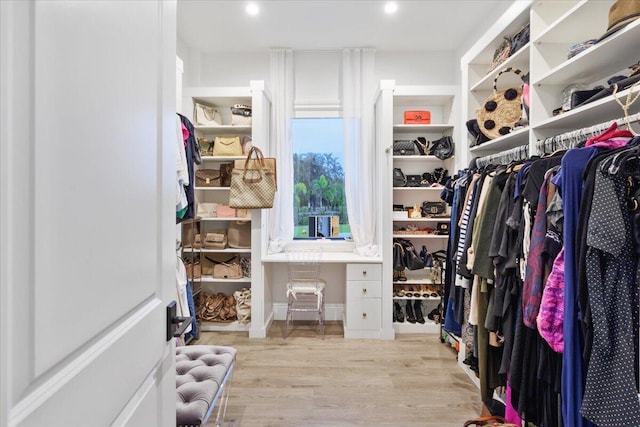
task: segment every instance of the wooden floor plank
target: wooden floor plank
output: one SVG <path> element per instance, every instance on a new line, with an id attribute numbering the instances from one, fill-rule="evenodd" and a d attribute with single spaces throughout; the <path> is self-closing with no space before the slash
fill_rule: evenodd
<path id="1" fill-rule="evenodd" d="M 236 367 L 231 385 L 225 425 L 234 427 L 305 426 L 396 426 L 453 427 L 462 426 L 465 420 L 477 417 L 482 412 L 478 389 L 458 366 L 453 352 L 433 335 L 397 335 L 394 341 L 366 340 L 344 340 L 341 322 L 328 322 L 323 341 L 310 324 L 297 325 L 286 340 L 282 335 L 283 322 L 274 322 L 266 339 L 249 339 L 245 334 L 234 332 L 204 332 L 194 344 L 229 345 L 238 350 Z"/>

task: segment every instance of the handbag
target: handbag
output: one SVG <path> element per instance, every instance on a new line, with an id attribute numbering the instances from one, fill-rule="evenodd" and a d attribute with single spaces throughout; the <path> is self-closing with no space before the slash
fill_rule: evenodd
<path id="1" fill-rule="evenodd" d="M 246 162 L 249 169 L 266 168 L 273 172 L 276 188 L 277 191 L 277 174 L 276 159 L 274 158 L 263 157 L 262 160 L 252 158 L 247 160 L 247 159 L 234 161 L 234 167 L 239 168 L 243 168 Z M 252 147 L 245 153 L 248 155 Z"/>
<path id="2" fill-rule="evenodd" d="M 216 217 L 217 213 L 217 203 L 202 202 L 198 202 L 197 207 L 196 216 L 203 218 L 211 218 Z"/>
<path id="3" fill-rule="evenodd" d="M 431 146 L 429 154 L 434 156 L 442 160 L 449 158 L 454 155 L 454 144 L 451 136 L 444 136 L 437 140 L 431 142 Z"/>
<path id="4" fill-rule="evenodd" d="M 218 230 L 220 231 L 206 233 L 205 238 L 203 244 L 204 248 L 209 249 L 214 249 L 219 250 L 227 248 L 227 237 L 226 230 Z"/>
<path id="5" fill-rule="evenodd" d="M 393 171 L 393 187 L 402 187 L 406 186 L 407 182 L 407 179 L 403 172 L 402 172 L 401 168 L 394 168 Z"/>
<path id="6" fill-rule="evenodd" d="M 511 54 L 513 40 L 509 37 L 504 37 L 502 42 L 494 52 L 493 58 L 489 68 L 488 73 L 494 70 L 501 64 L 508 59 Z"/>
<path id="7" fill-rule="evenodd" d="M 252 123 L 252 108 L 249 106 L 241 104 L 236 104 L 231 107 L 232 121 L 232 125 L 243 126 L 250 126 Z"/>
<path id="8" fill-rule="evenodd" d="M 511 46 L 509 56 L 513 55 L 528 43 L 530 39 L 530 26 L 531 25 L 527 24 L 517 33 L 512 37 Z"/>
<path id="9" fill-rule="evenodd" d="M 410 140 L 395 140 L 393 143 L 393 155 L 416 155 L 416 149 L 414 141 Z"/>
<path id="10" fill-rule="evenodd" d="M 220 204 L 217 207 L 217 217 L 222 218 L 235 218 L 237 215 L 236 209 L 232 208 L 231 209 L 228 205 Z"/>
<path id="11" fill-rule="evenodd" d="M 410 270 L 416 270 L 424 268 L 424 264 L 416 251 L 414 246 L 409 240 L 398 238 L 394 239 L 395 240 L 402 245 L 404 253 L 404 266 Z"/>
<path id="12" fill-rule="evenodd" d="M 420 175 L 406 175 L 406 187 L 420 187 L 420 183 L 422 180 L 422 176 Z"/>
<path id="13" fill-rule="evenodd" d="M 196 187 L 221 187 L 220 170 L 208 169 L 200 169 L 195 171 L 196 181 Z"/>
<path id="14" fill-rule="evenodd" d="M 522 86 L 499 91 L 498 92 L 497 85 L 498 78 L 505 73 L 513 73 L 519 76 L 522 80 L 524 85 L 524 75 L 521 70 L 509 67 L 503 70 L 494 78 L 493 94 L 487 98 L 482 107 L 476 110 L 476 116 L 481 132 L 489 138 L 494 139 L 507 134 L 511 132 L 517 123 L 523 116 L 522 97 Z"/>
<path id="15" fill-rule="evenodd" d="M 242 271 L 243 277 L 250 278 L 251 278 L 251 257 L 241 257 L 240 259 L 240 263 Z"/>
<path id="16" fill-rule="evenodd" d="M 184 261 L 184 265 L 187 273 L 187 277 L 192 280 L 195 279 L 200 279 L 202 274 L 201 265 L 199 260 L 197 259 L 193 259 L 194 263 L 190 262 Z"/>
<path id="17" fill-rule="evenodd" d="M 239 322 L 248 322 L 251 317 L 251 290 L 247 288 L 243 288 L 239 290 L 234 292 L 234 297 L 236 301 L 236 310 L 237 318 Z"/>
<path id="18" fill-rule="evenodd" d="M 427 216 L 440 215 L 445 214 L 446 206 L 445 202 L 434 202 L 424 201 L 422 204 L 422 208 L 423 216 Z"/>
<path id="19" fill-rule="evenodd" d="M 198 137 L 200 138 L 197 138 L 199 144 L 200 150 L 200 155 L 203 156 L 213 156 L 213 152 L 214 142 L 215 141 L 207 139 L 203 137 Z"/>
<path id="20" fill-rule="evenodd" d="M 251 222 L 247 221 L 232 221 L 229 225 L 227 234 L 228 238 L 228 243 L 229 247 L 234 248 L 251 248 Z"/>
<path id="21" fill-rule="evenodd" d="M 431 124 L 431 116 L 430 111 L 424 111 L 413 110 L 409 111 L 404 111 L 404 124 Z"/>
<path id="22" fill-rule="evenodd" d="M 239 263 L 235 262 L 228 263 L 224 262 L 214 264 L 213 271 L 213 278 L 222 279 L 240 279 L 243 277 L 241 268 Z"/>
<path id="23" fill-rule="evenodd" d="M 221 163 L 219 168 L 220 174 L 220 186 L 225 187 L 230 187 L 231 181 L 231 173 L 233 168 L 233 164 L 231 163 Z"/>
<path id="24" fill-rule="evenodd" d="M 272 208 L 276 190 L 274 172 L 266 167 L 262 166 L 264 157 L 261 150 L 256 147 L 252 147 L 242 168 L 233 168 L 232 175 L 229 201 L 229 205 L 234 208 L 257 209 Z M 259 161 L 253 164 L 254 168 L 249 168 L 250 160 L 254 157 Z"/>
<path id="25" fill-rule="evenodd" d="M 431 255 L 428 251 L 425 245 L 423 245 L 420 253 L 420 257 L 423 262 L 424 267 L 429 267 L 429 268 L 433 266 L 433 259 Z"/>
<path id="26" fill-rule="evenodd" d="M 241 140 L 239 136 L 217 136 L 214 141 L 213 152 L 213 156 L 241 156 L 243 153 L 242 147 Z"/>
<path id="27" fill-rule="evenodd" d="M 213 276 L 214 266 L 222 262 L 229 263 L 236 262 L 239 255 L 232 255 L 230 258 L 228 253 L 208 253 L 202 254 L 201 263 L 201 271 L 203 275 Z"/>
<path id="28" fill-rule="evenodd" d="M 194 117 L 195 125 L 210 126 L 222 126 L 222 118 L 220 112 L 216 108 L 199 103 L 195 102 L 194 105 Z"/>

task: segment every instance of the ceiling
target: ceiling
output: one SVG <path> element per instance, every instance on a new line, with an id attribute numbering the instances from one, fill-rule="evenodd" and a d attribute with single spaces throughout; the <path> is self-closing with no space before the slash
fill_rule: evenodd
<path id="1" fill-rule="evenodd" d="M 478 34 L 478 23 L 484 23 L 487 28 L 513 2 L 504 0 L 451 0 L 397 1 L 398 9 L 394 15 L 384 14 L 385 1 L 349 0 L 269 0 L 255 1 L 261 10 L 257 16 L 250 16 L 244 11 L 248 1 L 236 0 L 232 1 L 178 0 L 178 38 L 188 46 L 206 53 L 225 52 L 257 52 L 273 47 L 284 47 L 296 50 L 335 50 L 347 47 L 374 47 L 379 51 L 458 51 L 463 47 L 470 45 L 470 38 Z"/>

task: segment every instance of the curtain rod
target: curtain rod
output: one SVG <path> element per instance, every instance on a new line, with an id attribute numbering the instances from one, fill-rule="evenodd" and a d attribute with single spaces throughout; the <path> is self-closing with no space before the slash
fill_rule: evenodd
<path id="1" fill-rule="evenodd" d="M 507 164 L 513 161 L 525 159 L 529 157 L 529 149 L 528 144 L 516 147 L 496 153 L 478 158 L 476 160 L 476 165 L 479 167 L 483 167 L 492 164 L 496 161 L 500 164 Z"/>
<path id="2" fill-rule="evenodd" d="M 629 123 L 640 122 L 640 112 L 627 117 L 623 117 L 594 125 L 556 135 L 537 141 L 536 146 L 537 150 L 543 153 L 547 153 L 546 148 L 551 148 L 551 151 L 562 149 L 569 149 L 574 148 L 582 141 L 603 132 L 615 123 L 619 126 Z"/>

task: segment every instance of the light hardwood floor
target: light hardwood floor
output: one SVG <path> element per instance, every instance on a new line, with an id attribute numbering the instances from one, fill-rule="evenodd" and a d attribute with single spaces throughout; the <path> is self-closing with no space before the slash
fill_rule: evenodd
<path id="1" fill-rule="evenodd" d="M 437 335 L 398 334 L 395 341 L 363 340 L 344 340 L 341 322 L 329 322 L 325 330 L 325 340 L 318 336 L 310 323 L 297 322 L 286 341 L 282 336 L 283 322 L 274 322 L 266 339 L 249 339 L 245 333 L 204 332 L 194 344 L 233 345 L 238 351 L 236 367 L 231 386 L 225 426 L 398 426 L 453 427 L 462 426 L 465 420 L 476 417 L 482 412 L 478 389 L 458 366 L 453 352 L 438 340 Z"/>

